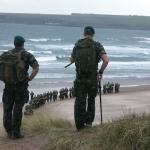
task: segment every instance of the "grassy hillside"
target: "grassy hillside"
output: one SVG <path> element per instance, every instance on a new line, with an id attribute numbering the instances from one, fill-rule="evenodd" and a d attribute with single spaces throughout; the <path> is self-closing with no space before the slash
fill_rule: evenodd
<path id="1" fill-rule="evenodd" d="M 59 119 L 51 119 L 51 117 L 41 117 L 35 118 L 33 117 L 25 119 L 24 122 L 23 128 L 27 134 L 35 133 L 38 134 L 43 133 L 43 132 L 49 135 L 49 142 L 45 147 L 44 145 L 43 150 L 149 150 L 150 148 L 150 116 L 148 115 L 136 116 L 138 115 L 131 115 L 106 124 L 105 124 L 101 126 L 96 126 L 92 128 L 87 128 L 80 132 L 76 132 L 75 128 L 70 122 Z"/>

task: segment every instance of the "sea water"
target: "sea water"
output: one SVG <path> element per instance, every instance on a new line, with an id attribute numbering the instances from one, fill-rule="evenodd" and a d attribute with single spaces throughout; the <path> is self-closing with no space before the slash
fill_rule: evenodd
<path id="1" fill-rule="evenodd" d="M 0 55 L 4 52 L 13 48 L 13 40 L 14 36 L 19 35 L 23 36 L 26 39 L 25 48 L 36 57 L 40 65 L 40 70 L 35 80 L 31 83 L 31 87 L 38 89 L 50 90 L 51 89 L 57 89 L 63 87 L 71 87 L 75 78 L 75 66 L 73 65 L 66 69 L 63 67 L 69 63 L 69 58 L 75 43 L 78 39 L 83 38 L 83 27 L 70 27 L 56 26 L 34 25 L 10 24 L 4 23 L 0 23 Z M 111 81 L 118 82 L 123 85 L 132 85 L 149 84 L 150 68 L 150 31 L 138 30 L 130 30 L 112 29 L 108 29 L 96 28 L 95 40 L 100 42 L 104 47 L 109 57 L 110 61 L 109 65 L 105 72 L 103 82 Z"/>

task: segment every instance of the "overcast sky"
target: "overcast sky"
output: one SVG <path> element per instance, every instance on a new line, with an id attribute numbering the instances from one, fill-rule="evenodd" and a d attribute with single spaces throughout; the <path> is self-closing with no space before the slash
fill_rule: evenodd
<path id="1" fill-rule="evenodd" d="M 150 0 L 0 0 L 0 12 L 4 12 L 21 13 L 33 13 L 52 14 L 62 14 L 81 13 L 103 14 L 132 15 L 145 15 L 150 16 Z"/>

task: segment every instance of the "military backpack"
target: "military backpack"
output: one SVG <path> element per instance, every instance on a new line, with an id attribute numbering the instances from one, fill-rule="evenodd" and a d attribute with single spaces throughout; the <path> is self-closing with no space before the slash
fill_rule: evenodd
<path id="1" fill-rule="evenodd" d="M 14 53 L 13 50 L 10 50 L 10 51 L 3 53 L 0 57 L 0 80 L 6 83 L 12 84 L 24 81 L 26 78 L 25 73 L 24 75 L 25 63 L 21 58 L 22 54 L 22 51 Z"/>
<path id="2" fill-rule="evenodd" d="M 96 47 L 96 42 L 91 39 L 82 39 L 84 40 L 79 40 L 76 44 L 76 54 L 75 63 L 78 76 L 79 75 L 83 75 L 83 74 L 87 75 L 90 74 L 95 73 L 97 72 L 99 59 L 98 55 L 99 55 L 97 50 Z"/>

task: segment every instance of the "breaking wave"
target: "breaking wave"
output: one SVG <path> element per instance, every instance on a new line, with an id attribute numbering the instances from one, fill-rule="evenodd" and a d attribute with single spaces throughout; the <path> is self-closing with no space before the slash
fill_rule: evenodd
<path id="1" fill-rule="evenodd" d="M 29 41 L 36 42 L 46 42 L 50 40 L 46 38 L 41 38 L 39 39 L 28 39 Z"/>
<path id="2" fill-rule="evenodd" d="M 60 38 L 54 38 L 52 39 L 50 40 L 55 42 L 58 41 L 62 41 L 62 39 Z"/>
<path id="3" fill-rule="evenodd" d="M 150 44 L 150 38 L 148 37 L 133 37 L 136 39 L 140 39 L 139 43 L 140 42 L 142 43 L 146 43 Z"/>
<path id="4" fill-rule="evenodd" d="M 47 57 L 38 57 L 37 59 L 40 63 L 45 62 L 55 61 L 56 60 L 56 56 L 51 56 Z"/>
<path id="5" fill-rule="evenodd" d="M 36 45 L 35 47 L 46 50 L 50 49 L 53 50 L 59 49 L 57 50 L 61 49 L 60 50 L 62 49 L 63 50 L 72 50 L 74 46 L 75 45 L 70 44 L 66 45 L 56 45 L 52 44 L 49 44 L 45 45 Z"/>

